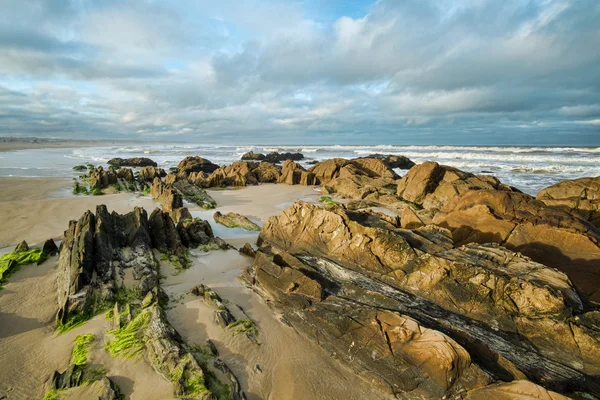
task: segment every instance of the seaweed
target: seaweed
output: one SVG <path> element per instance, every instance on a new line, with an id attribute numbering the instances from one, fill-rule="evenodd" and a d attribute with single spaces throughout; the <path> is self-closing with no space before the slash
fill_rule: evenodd
<path id="1" fill-rule="evenodd" d="M 86 171 L 87 169 L 88 168 L 84 165 L 77 165 L 72 168 L 75 171 Z"/>
<path id="2" fill-rule="evenodd" d="M 255 323 L 250 320 L 238 320 L 228 325 L 228 329 L 234 330 L 235 334 L 243 333 L 247 333 L 256 336 L 258 335 L 258 330 Z"/>
<path id="3" fill-rule="evenodd" d="M 144 331 L 147 327 L 149 323 L 151 315 L 149 311 L 142 311 L 128 324 L 121 328 L 107 332 L 108 334 L 112 336 L 112 339 L 107 339 L 105 348 L 112 356 L 116 357 L 131 358 L 136 356 L 143 350 L 145 345 L 143 339 Z"/>
<path id="4" fill-rule="evenodd" d="M 75 181 L 73 185 L 73 194 L 76 195 L 82 194 L 86 195 L 90 193 L 89 192 L 86 185 L 83 185 L 76 181 Z"/>
<path id="5" fill-rule="evenodd" d="M 19 266 L 34 263 L 40 264 L 47 259 L 47 255 L 40 249 L 29 249 L 29 250 L 18 252 L 12 252 L 5 254 L 0 257 L 0 290 L 2 287 L 2 282 L 19 269 Z"/>
<path id="6" fill-rule="evenodd" d="M 330 197 L 328 196 L 321 196 L 319 199 L 320 202 L 323 203 L 324 206 L 333 206 L 339 204 L 341 204 Z"/>
<path id="7" fill-rule="evenodd" d="M 87 365 L 89 349 L 91 344 L 95 339 L 95 335 L 90 334 L 77 335 L 74 341 L 75 345 L 72 352 L 71 363 L 74 365 L 84 366 Z"/>

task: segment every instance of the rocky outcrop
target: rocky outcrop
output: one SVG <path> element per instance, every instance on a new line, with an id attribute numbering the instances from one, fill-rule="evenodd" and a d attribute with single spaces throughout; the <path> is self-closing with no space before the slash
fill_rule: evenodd
<path id="1" fill-rule="evenodd" d="M 411 168 L 416 165 L 413 161 L 408 158 L 404 156 L 391 155 L 377 154 L 370 154 L 366 158 L 378 159 L 382 161 L 388 167 L 394 169 L 400 169 L 407 170 Z"/>
<path id="2" fill-rule="evenodd" d="M 157 168 L 153 166 L 147 166 L 140 169 L 138 177 L 140 181 L 148 182 L 152 182 L 156 178 L 163 178 L 167 175 L 163 168 Z"/>
<path id="3" fill-rule="evenodd" d="M 306 170 L 300 165 L 290 160 L 286 160 L 281 170 L 281 174 L 277 181 L 278 183 L 282 183 L 290 185 L 306 185 L 304 186 L 316 185 L 315 175 L 311 172 Z"/>
<path id="4" fill-rule="evenodd" d="M 295 161 L 299 161 L 304 159 L 304 155 L 300 153 L 292 153 L 288 152 L 284 153 L 275 152 L 271 152 L 266 155 L 259 153 L 255 153 L 252 151 L 242 154 L 241 160 L 246 161 L 264 161 L 275 164 L 283 162 L 289 160 Z"/>
<path id="5" fill-rule="evenodd" d="M 159 178 L 155 178 L 152 184 L 151 189 L 151 193 L 153 198 L 159 201 L 164 211 L 170 212 L 178 208 L 183 207 L 183 201 L 182 196 L 179 191 L 174 188 L 163 183 Z"/>
<path id="6" fill-rule="evenodd" d="M 493 190 L 516 191 L 515 189 L 503 184 L 495 177 L 484 175 L 476 175 L 433 162 L 426 162 L 410 169 L 408 173 L 399 180 L 397 188 L 397 195 L 404 201 L 418 205 L 426 209 L 437 210 L 457 196 L 469 190 Z"/>
<path id="7" fill-rule="evenodd" d="M 180 180 L 173 183 L 173 188 L 180 193 L 180 194 L 185 200 L 195 204 L 205 209 L 214 209 L 216 206 L 216 202 L 206 191 L 195 185 L 190 183 L 185 180 Z"/>
<path id="8" fill-rule="evenodd" d="M 263 183 L 275 183 L 279 178 L 281 174 L 281 168 L 271 163 L 267 162 L 262 162 L 255 168 L 254 168 L 252 172 L 256 178 L 258 182 Z"/>
<path id="9" fill-rule="evenodd" d="M 46 240 L 42 248 L 42 253 L 43 253 L 47 256 L 54 256 L 58 254 L 59 250 L 55 243 L 53 239 L 49 239 L 47 240 Z"/>
<path id="10" fill-rule="evenodd" d="M 582 218 L 592 223 L 598 228 L 600 228 L 600 176 L 593 178 L 583 178 L 563 181 L 542 190 L 537 194 L 536 198 L 549 206 L 560 208 L 578 213 Z"/>
<path id="11" fill-rule="evenodd" d="M 121 158 L 114 158 L 108 161 L 109 166 L 110 165 L 122 167 L 147 167 L 145 166 L 157 167 L 157 163 L 152 160 L 148 158 L 142 157 L 137 157 L 133 158 L 129 158 L 125 159 Z"/>
<path id="12" fill-rule="evenodd" d="M 248 152 L 247 152 L 242 155 L 241 160 L 246 161 L 264 161 L 265 159 L 265 155 L 260 153 L 255 153 L 252 151 Z"/>
<path id="13" fill-rule="evenodd" d="M 220 167 L 218 165 L 214 164 L 208 160 L 198 156 L 191 156 L 185 158 L 178 164 L 177 169 L 177 176 L 187 177 L 190 173 L 197 172 L 212 173 Z"/>
<path id="14" fill-rule="evenodd" d="M 389 221 L 375 221 L 375 213 L 366 217 L 338 207 L 327 210 L 300 201 L 265 223 L 259 238 L 260 250 L 246 277 L 256 290 L 272 302 L 295 328 L 344 361 L 382 388 L 398 395 L 432 397 L 450 396 L 463 390 L 471 391 L 491 381 L 479 366 L 495 379 L 510 380 L 528 378 L 560 392 L 572 390 L 574 381 L 579 389 L 598 395 L 600 391 L 597 377 L 600 372 L 600 313 L 593 311 L 586 312 L 584 303 L 566 275 L 495 244 L 455 246 L 450 232 L 441 228 L 427 226 L 412 230 L 395 228 Z M 437 355 L 437 361 L 429 363 L 428 350 Z M 421 324 L 434 331 L 429 333 Z"/>
<path id="15" fill-rule="evenodd" d="M 499 243 L 514 251 L 518 251 L 541 263 L 558 269 L 566 273 L 580 291 L 590 300 L 600 302 L 600 233 L 594 226 L 571 213 L 559 208 L 550 207 L 526 194 L 492 190 L 467 192 L 448 203 L 433 219 L 434 223 L 451 230 L 453 238 L 457 245 L 469 243 Z"/>
<path id="16" fill-rule="evenodd" d="M 30 249 L 29 246 L 25 240 L 24 240 L 16 246 L 14 250 L 15 253 L 27 252 Z"/>
<path id="17" fill-rule="evenodd" d="M 569 400 L 569 398 L 554 392 L 545 390 L 545 389 L 528 381 L 520 380 L 507 383 L 500 383 L 488 386 L 483 388 L 468 392 L 464 399 L 467 400 L 551 400 Z"/>
<path id="18" fill-rule="evenodd" d="M 241 228 L 250 231 L 259 231 L 260 227 L 246 217 L 237 213 L 229 212 L 231 213 L 223 214 L 218 211 L 213 214 L 214 221 L 218 223 L 229 228 Z"/>
<path id="19" fill-rule="evenodd" d="M 228 166 L 222 167 L 218 169 L 205 179 L 205 187 L 212 187 L 239 186 L 255 185 L 259 182 L 253 172 L 253 170 L 259 166 L 255 163 L 250 163 L 243 161 L 237 161 Z"/>
<path id="20" fill-rule="evenodd" d="M 256 252 L 250 243 L 245 243 L 243 247 L 239 249 L 239 253 L 245 255 L 249 257 L 254 258 L 256 257 Z"/>
<path id="21" fill-rule="evenodd" d="M 152 251 L 152 241 L 146 211 L 137 207 L 130 213 L 123 215 L 108 212 L 105 205 L 99 205 L 93 215 L 89 210 L 77 221 L 71 221 L 68 228 L 65 232 L 59 256 L 58 269 L 58 300 L 59 308 L 57 319 L 60 325 L 68 324 L 72 318 L 79 318 L 83 315 L 92 315 L 107 302 L 112 302 L 120 289 L 121 273 L 128 268 L 133 268 L 136 283 L 135 290 L 143 296 L 157 286 L 158 276 Z"/>
<path id="22" fill-rule="evenodd" d="M 117 172 L 112 168 L 105 170 L 100 166 L 91 170 L 88 175 L 88 179 L 89 183 L 92 188 L 101 189 L 105 188 L 118 182 Z"/>
<path id="23" fill-rule="evenodd" d="M 205 372 L 179 334 L 169 323 L 161 305 L 165 300 L 165 295 L 160 286 L 159 269 L 153 253 L 153 247 L 168 255 L 185 257 L 185 246 L 214 242 L 218 244 L 207 221 L 186 219 L 175 225 L 168 213 L 156 208 L 148 220 L 145 210 L 138 208 L 124 215 L 108 212 L 105 206 L 98 206 L 95 215 L 88 211 L 77 221 L 71 221 L 61 247 L 58 269 L 59 307 L 58 318 L 59 326 L 73 326 L 112 306 L 113 330 L 107 332 L 104 348 L 113 356 L 133 357 L 141 354 L 154 369 L 173 384 L 174 396 L 178 398 L 201 399 L 214 399 L 205 379 Z M 54 388 L 59 389 L 76 386 L 89 381 L 84 365 L 78 363 L 64 373 L 56 373 L 53 378 Z M 123 279 L 127 268 L 133 268 L 133 281 Z M 78 398 L 91 398 L 90 392 L 77 392 Z M 239 398 L 245 398 L 238 387 L 234 387 Z M 132 290 L 136 299 L 131 301 Z"/>

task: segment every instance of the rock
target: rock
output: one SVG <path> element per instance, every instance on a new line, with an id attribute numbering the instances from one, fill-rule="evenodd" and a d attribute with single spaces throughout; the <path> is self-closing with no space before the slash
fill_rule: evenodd
<path id="1" fill-rule="evenodd" d="M 258 184 L 258 181 L 252 170 L 258 167 L 258 165 L 254 163 L 250 163 L 243 161 L 238 161 L 228 166 L 222 167 L 213 172 L 210 176 L 206 178 L 206 187 L 235 186 L 241 186 L 254 185 Z"/>
<path id="2" fill-rule="evenodd" d="M 144 167 L 148 166 L 157 167 L 157 163 L 152 160 L 148 158 L 142 157 L 136 157 L 134 158 L 129 158 L 125 159 L 119 158 L 114 158 L 108 161 L 109 166 L 110 165 L 124 167 Z"/>
<path id="3" fill-rule="evenodd" d="M 173 220 L 168 213 L 156 208 L 151 214 L 148 221 L 152 242 L 152 246 L 164 254 L 170 254 L 184 257 L 183 256 L 185 249 Z"/>
<path id="4" fill-rule="evenodd" d="M 479 176 L 433 162 L 425 162 L 410 169 L 408 173 L 399 180 L 397 188 L 397 194 L 402 200 L 419 205 L 427 209 L 439 209 L 455 197 L 469 190 L 481 190 L 492 189 L 508 191 L 515 191 L 511 187 L 504 185 L 494 177 L 483 175 Z"/>
<path id="5" fill-rule="evenodd" d="M 576 212 L 584 219 L 590 222 L 600 229 L 600 176 L 593 178 L 583 178 L 563 181 L 542 190 L 537 194 L 536 198 L 549 206 L 557 207 Z"/>
<path id="6" fill-rule="evenodd" d="M 216 206 L 216 201 L 204 190 L 193 184 L 192 184 L 185 180 L 179 180 L 173 183 L 173 188 L 175 188 L 186 200 L 199 206 L 205 209 L 214 209 Z"/>
<path id="7" fill-rule="evenodd" d="M 53 239 L 49 239 L 47 240 L 46 240 L 42 248 L 42 253 L 46 254 L 48 256 L 54 256 L 58 254 L 59 250 L 55 243 Z"/>
<path id="8" fill-rule="evenodd" d="M 135 180 L 133 172 L 130 168 L 122 168 L 117 171 L 117 178 L 122 180 L 130 184 L 134 182 Z"/>
<path id="9" fill-rule="evenodd" d="M 241 158 L 241 160 L 260 161 L 266 160 L 265 159 L 265 155 L 263 154 L 257 153 L 259 154 L 252 152 L 254 151 L 249 151 L 251 152 L 244 153 Z"/>
<path id="10" fill-rule="evenodd" d="M 151 182 L 156 178 L 163 178 L 167 175 L 163 168 L 157 168 L 154 166 L 147 166 L 142 168 L 141 168 L 139 172 L 139 179 L 144 182 Z"/>
<path id="11" fill-rule="evenodd" d="M 569 398 L 554 392 L 549 391 L 528 381 L 519 380 L 508 383 L 500 383 L 488 386 L 468 392 L 464 400 L 488 400 L 492 399 L 497 400 L 568 400 Z"/>
<path id="12" fill-rule="evenodd" d="M 278 179 L 277 183 L 284 183 L 290 185 L 303 185 L 307 186 L 316 184 L 314 173 L 306 171 L 303 167 L 291 160 L 288 160 L 284 162 L 281 172 L 281 175 Z"/>
<path id="13" fill-rule="evenodd" d="M 101 189 L 105 188 L 111 185 L 118 183 L 118 179 L 117 174 L 112 167 L 105 171 L 102 167 L 98 167 L 91 170 L 88 175 L 88 180 L 92 188 Z"/>
<path id="14" fill-rule="evenodd" d="M 160 202 L 162 207 L 164 211 L 170 212 L 178 208 L 183 207 L 183 202 L 182 197 L 179 191 L 174 188 L 164 184 L 159 178 L 155 178 L 153 182 L 151 187 L 151 191 L 152 197 Z"/>
<path id="15" fill-rule="evenodd" d="M 295 161 L 299 161 L 305 158 L 302 153 L 286 153 L 270 152 L 265 156 L 264 161 L 271 163 L 278 163 L 283 162 L 288 160 Z"/>
<path id="16" fill-rule="evenodd" d="M 194 248 L 200 245 L 207 245 L 215 238 L 211 227 L 208 221 L 197 219 L 185 219 L 178 222 L 177 229 L 183 245 L 190 248 Z"/>
<path id="17" fill-rule="evenodd" d="M 82 315 L 93 316 L 105 303 L 114 301 L 115 296 L 122 286 L 122 277 L 125 269 L 133 269 L 134 286 L 128 289 L 134 289 L 142 298 L 158 287 L 158 270 L 152 249 L 156 248 L 165 253 L 178 256 L 185 260 L 185 248 L 181 241 L 178 231 L 168 213 L 156 208 L 149 220 L 144 209 L 136 207 L 132 212 L 122 215 L 110 212 L 102 205 L 97 207 L 95 215 L 88 211 L 77 221 L 71 221 L 64 235 L 58 262 L 58 300 L 59 310 L 57 316 L 59 325 L 67 324 L 71 318 L 76 318 Z M 185 226 L 188 237 L 196 238 L 197 229 Z"/>
<path id="18" fill-rule="evenodd" d="M 439 398 L 488 383 L 486 375 L 472 363 L 466 350 L 450 338 L 440 332 L 424 328 L 415 320 L 396 312 L 367 307 L 334 295 L 327 296 L 328 292 L 319 281 L 328 283 L 328 278 L 321 278 L 314 270 L 289 254 L 276 254 L 271 257 L 260 251 L 251 272 L 254 285 L 266 290 L 276 305 L 284 310 L 284 318 L 290 322 L 296 330 L 314 341 L 353 370 L 361 377 L 382 391 L 396 395 L 400 398 Z"/>
<path id="19" fill-rule="evenodd" d="M 218 211 L 213 215 L 214 220 L 218 223 L 229 228 L 240 228 L 251 231 L 260 231 L 260 227 L 251 221 L 246 217 L 242 215 L 235 213 L 231 213 L 223 214 Z"/>
<path id="20" fill-rule="evenodd" d="M 277 182 L 281 174 L 281 168 L 271 163 L 265 162 L 261 162 L 252 172 L 256 178 L 258 182 L 263 183 L 273 183 Z"/>
<path id="21" fill-rule="evenodd" d="M 425 226 L 425 224 L 421 218 L 417 214 L 411 206 L 404 207 L 401 217 L 401 227 L 405 229 L 414 229 L 419 228 Z"/>
<path id="22" fill-rule="evenodd" d="M 391 155 L 375 154 L 371 154 L 365 158 L 374 158 L 383 161 L 385 165 L 389 168 L 396 169 L 400 169 L 407 170 L 411 168 L 416 165 L 413 161 L 408 158 L 404 156 Z"/>
<path id="23" fill-rule="evenodd" d="M 600 302 L 600 233 L 594 226 L 571 213 L 559 208 L 550 207 L 526 194 L 491 190 L 467 192 L 456 198 L 435 215 L 433 222 L 452 231 L 453 240 L 458 244 L 495 242 L 502 244 L 508 248 L 522 253 L 541 263 L 558 269 L 566 273 L 580 291 L 590 300 Z"/>
<path id="24" fill-rule="evenodd" d="M 208 160 L 198 156 L 191 156 L 185 158 L 178 164 L 177 168 L 178 170 L 177 175 L 187 177 L 190 173 L 197 172 L 212 173 L 220 167 L 218 165 L 214 164 Z"/>
<path id="25" fill-rule="evenodd" d="M 253 248 L 249 243 L 245 243 L 243 247 L 241 249 L 240 247 L 239 253 L 250 257 L 253 258 L 255 258 L 256 254 L 256 252 Z"/>
<path id="26" fill-rule="evenodd" d="M 164 312 L 161 308 L 156 305 L 143 311 L 149 315 L 149 321 L 143 333 L 144 353 L 146 360 L 167 379 L 174 383 L 174 395 L 179 398 L 190 398 L 208 400 L 213 398 L 211 393 L 204 386 L 204 372 L 192 354 L 188 352 L 179 333 L 170 325 Z"/>
<path id="27" fill-rule="evenodd" d="M 215 323 L 222 328 L 227 328 L 230 324 L 234 323 L 236 319 L 225 305 L 219 295 L 207 286 L 201 284 L 191 289 L 191 293 L 197 296 L 201 296 L 207 304 L 215 309 L 214 316 Z"/>
<path id="28" fill-rule="evenodd" d="M 25 240 L 24 240 L 19 244 L 17 245 L 13 252 L 16 253 L 24 252 L 29 251 L 30 248 Z"/>
<path id="29" fill-rule="evenodd" d="M 470 386 L 475 380 L 481 384 L 486 378 L 480 369 L 462 369 L 458 366 L 480 365 L 496 379 L 520 379 L 525 376 L 554 390 L 567 391 L 574 380 L 582 390 L 600 395 L 600 388 L 595 377 L 600 371 L 600 312 L 586 310 L 585 303 L 566 275 L 495 244 L 454 246 L 450 232 L 442 228 L 427 226 L 412 230 L 393 228 L 375 214 L 357 216 L 339 207 L 326 210 L 310 204 L 299 202 L 284 211 L 283 215 L 269 218 L 263 227 L 259 239 L 260 250 L 245 278 L 284 312 L 284 317 L 298 330 L 353 366 L 360 365 L 380 382 L 382 388 L 405 371 L 412 371 L 413 379 L 401 379 L 390 389 L 395 393 L 411 392 L 418 389 L 407 382 L 418 382 L 419 395 L 437 397 L 475 388 Z M 462 355 L 441 370 L 457 374 L 447 381 L 440 372 L 414 370 L 414 366 L 426 367 L 422 360 L 410 364 L 411 356 L 400 349 L 390 351 L 383 370 L 367 356 L 382 353 L 370 339 L 367 326 L 378 325 L 375 317 L 384 311 L 395 313 L 393 319 L 409 319 L 445 334 L 471 356 L 470 362 Z M 356 352 L 365 351 L 364 359 L 349 351 L 354 333 Z M 433 348 L 430 342 L 424 348 Z M 393 325 L 389 329 L 399 332 Z"/>
<path id="30" fill-rule="evenodd" d="M 377 158 L 358 158 L 351 161 L 352 165 L 358 167 L 362 172 L 366 172 L 369 176 L 373 177 L 389 179 L 395 180 L 399 178 L 399 176 L 383 161 Z"/>

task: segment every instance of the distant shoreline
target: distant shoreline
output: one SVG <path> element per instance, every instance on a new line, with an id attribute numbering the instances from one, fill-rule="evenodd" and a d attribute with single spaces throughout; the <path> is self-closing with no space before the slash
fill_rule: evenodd
<path id="1" fill-rule="evenodd" d="M 61 139 L 25 138 L 0 138 L 0 152 L 34 149 L 53 148 L 72 148 L 89 147 L 111 145 L 125 145 L 140 142 L 126 141 L 113 141 L 109 140 L 95 141 Z"/>

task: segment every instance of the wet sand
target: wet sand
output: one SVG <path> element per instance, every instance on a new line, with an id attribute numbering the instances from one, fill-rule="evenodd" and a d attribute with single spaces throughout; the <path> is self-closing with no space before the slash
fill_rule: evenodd
<path id="1" fill-rule="evenodd" d="M 249 399 L 358 399 L 385 398 L 381 393 L 373 391 L 353 374 L 318 347 L 278 320 L 277 315 L 256 295 L 237 279 L 252 260 L 234 250 L 206 252 L 192 250 L 193 267 L 179 274 L 162 261 L 165 278 L 163 285 L 172 300 L 167 314 L 172 324 L 190 344 L 204 344 L 207 337 L 213 340 L 221 356 L 238 378 Z M 68 364 L 76 334 L 92 333 L 96 335 L 90 358 L 91 366 L 102 365 L 129 399 L 172 399 L 172 384 L 159 375 L 144 360 L 127 360 L 111 358 L 104 350 L 104 332 L 111 327 L 102 315 L 63 335 L 57 336 L 54 329 L 54 320 L 57 307 L 56 290 L 57 256 L 39 266 L 27 265 L 10 277 L 0 294 L 0 359 L 7 373 L 0 375 L 0 398 L 27 399 L 42 397 L 51 374 L 54 370 L 63 371 Z M 0 247 L 13 246 L 25 238 L 30 244 L 39 243 L 51 237 L 59 239 L 71 219 L 78 219 L 86 209 L 94 210 L 97 204 L 106 204 L 109 209 L 123 213 L 142 205 L 149 213 L 158 204 L 148 197 L 135 194 L 119 194 L 99 196 L 74 196 L 70 194 L 72 181 L 66 179 L 0 178 L 0 222 L 4 228 L 0 233 Z M 297 200 L 317 202 L 320 193 L 309 187 L 272 184 L 233 190 L 216 190 L 209 193 L 217 200 L 219 212 L 239 212 L 262 225 L 269 216 L 280 214 L 282 210 Z M 258 325 L 260 345 L 253 343 L 243 335 L 222 329 L 213 322 L 213 310 L 196 297 L 188 293 L 191 287 L 203 282 L 221 295 L 238 319 L 250 319 Z M 213 212 L 190 207 L 191 212 L 210 221 L 217 234 L 238 248 L 247 242 L 255 245 L 258 233 L 217 226 L 211 218 Z"/>

